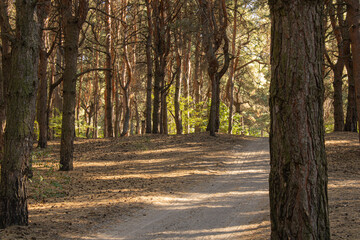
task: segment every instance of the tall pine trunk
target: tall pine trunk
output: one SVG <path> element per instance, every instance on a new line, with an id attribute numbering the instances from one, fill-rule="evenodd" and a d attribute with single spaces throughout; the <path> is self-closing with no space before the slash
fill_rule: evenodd
<path id="1" fill-rule="evenodd" d="M 11 36 L 10 32 L 12 31 L 9 19 L 8 12 L 8 0 L 3 0 L 5 1 L 0 1 L 0 16 L 1 38 L 1 58 L 2 62 L 1 63 L 0 92 L 0 162 L 3 157 L 4 149 L 4 130 L 6 123 L 6 104 L 7 98 L 6 100 L 5 94 L 7 91 L 7 86 L 10 80 L 10 71 L 8 71 L 11 67 Z"/>
<path id="2" fill-rule="evenodd" d="M 345 55 L 344 61 L 348 76 L 348 92 L 347 103 L 346 118 L 345 122 L 344 131 L 358 132 L 357 131 L 357 119 L 356 104 L 355 85 L 353 71 L 353 62 L 351 54 L 351 47 L 349 31 L 349 25 L 350 27 L 349 19 L 349 15 L 347 14 L 345 23 L 343 27 L 342 28 L 343 44 L 344 50 L 344 57 Z"/>
<path id="3" fill-rule="evenodd" d="M 35 107 L 38 78 L 37 75 L 39 52 L 39 37 L 38 26 L 34 19 L 35 1 L 31 0 L 16 1 L 16 37 L 12 43 L 11 59 L 10 79 L 7 90 L 8 90 L 6 106 L 7 118 L 7 124 L 5 132 L 5 139 L 4 156 L 1 163 L 0 204 L 0 228 L 4 228 L 11 225 L 28 225 L 28 212 L 26 188 L 26 182 L 29 175 L 31 176 L 30 160 L 33 141 L 33 125 L 35 118 Z"/>
<path id="4" fill-rule="evenodd" d="M 113 137 L 112 114 L 112 71 L 108 70 L 110 71 L 106 71 L 105 76 L 106 89 L 105 100 L 105 131 L 104 133 L 105 137 Z M 107 15 L 106 18 L 105 24 L 106 40 L 105 45 L 106 53 L 105 68 L 110 69 L 112 68 L 112 60 L 111 47 L 112 43 L 111 32 L 111 4 L 110 0 L 106 0 L 105 3 L 105 10 Z"/>
<path id="5" fill-rule="evenodd" d="M 151 119 L 152 107 L 152 89 L 153 67 L 153 61 L 151 53 L 152 51 L 152 20 L 152 14 L 150 6 L 149 0 L 146 0 L 147 17 L 148 29 L 148 34 L 146 44 L 146 51 L 147 73 L 146 94 L 146 133 L 151 133 L 152 131 L 152 123 Z"/>
<path id="6" fill-rule="evenodd" d="M 348 4 L 347 13 L 349 15 L 350 31 L 349 29 L 350 34 L 351 46 L 353 61 L 353 71 L 354 83 L 355 91 L 357 116 L 358 126 L 360 126 L 360 14 L 360 5 L 359 1 L 351 1 L 351 4 Z M 359 142 L 360 140 L 360 130 L 359 132 Z"/>
<path id="7" fill-rule="evenodd" d="M 271 169 L 269 182 L 270 186 L 270 197 L 271 239 L 275 240 L 292 239 L 311 239 L 315 240 L 330 239 L 327 187 L 327 165 L 324 142 L 323 101 L 323 94 L 324 90 L 322 77 L 323 53 L 323 1 L 319 0 L 308 1 L 294 0 L 269 0 L 271 14 L 272 27 L 271 34 L 271 75 L 270 98 L 271 123 L 270 138 Z"/>
<path id="8" fill-rule="evenodd" d="M 201 70 L 200 66 L 201 62 L 200 45 L 201 41 L 200 34 L 199 32 L 196 37 L 197 38 L 196 42 L 195 53 L 195 61 L 194 68 L 193 81 L 194 97 L 194 101 L 196 118 L 199 118 L 201 114 L 200 105 L 199 107 L 201 96 L 200 98 L 201 86 Z M 200 125 L 198 121 L 196 121 L 195 126 L 195 133 L 200 133 L 201 130 Z"/>
<path id="9" fill-rule="evenodd" d="M 64 38 L 65 66 L 63 76 L 63 112 L 61 134 L 60 159 L 60 170 L 65 171 L 73 170 L 73 156 L 75 132 L 75 117 L 76 95 L 77 67 L 77 62 L 79 43 L 79 36 L 80 30 L 86 18 L 88 7 L 86 0 L 75 1 L 80 5 L 75 7 L 78 11 L 73 16 L 72 7 L 72 1 L 64 1 L 61 6 L 62 24 L 64 32 Z"/>
<path id="10" fill-rule="evenodd" d="M 344 64 L 344 60 L 339 58 L 333 70 L 334 74 L 334 80 L 333 84 L 334 92 L 334 100 L 333 104 L 334 108 L 334 131 L 343 131 L 344 129 L 344 121 L 343 100 L 342 88 L 343 84 L 342 78 L 343 74 Z"/>

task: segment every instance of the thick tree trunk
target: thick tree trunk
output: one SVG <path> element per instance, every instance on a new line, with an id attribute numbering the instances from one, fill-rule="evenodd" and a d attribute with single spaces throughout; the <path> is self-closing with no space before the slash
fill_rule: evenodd
<path id="1" fill-rule="evenodd" d="M 323 1 L 319 0 L 308 1 L 294 0 L 269 0 L 272 24 L 271 63 L 272 68 L 271 75 L 270 100 L 271 122 L 270 139 L 271 169 L 269 182 L 270 192 L 271 239 L 318 239 L 330 239 L 328 208 L 327 183 L 327 165 L 324 142 L 323 109 L 323 93 L 324 89 L 322 77 L 323 53 Z"/>
<path id="2" fill-rule="evenodd" d="M 31 174 L 30 162 L 31 158 L 31 151 L 33 143 L 33 125 L 35 118 L 35 107 L 38 78 L 37 75 L 39 52 L 39 37 L 38 26 L 34 19 L 35 1 L 31 0 L 24 0 L 20 1 L 16 1 L 16 37 L 13 42 L 11 56 L 11 69 L 9 69 L 11 82 L 9 81 L 6 107 L 7 113 L 7 124 L 5 132 L 5 139 L 4 156 L 1 165 L 0 204 L 0 228 L 4 228 L 11 225 L 28 225 L 28 213 L 26 189 L 26 183 L 27 179 Z"/>
<path id="3" fill-rule="evenodd" d="M 0 80 L 1 80 L 0 85 L 0 162 L 3 157 L 4 149 L 4 131 L 6 123 L 6 101 L 5 94 L 7 91 L 7 86 L 10 80 L 10 71 L 8 71 L 11 67 L 11 28 L 8 13 L 8 0 L 3 0 L 5 1 L 0 1 L 0 10 L 1 44 L 1 60 L 2 68 Z"/>
<path id="4" fill-rule="evenodd" d="M 64 45 L 65 57 L 65 68 L 63 76 L 63 107 L 62 126 L 61 139 L 60 162 L 60 170 L 66 171 L 73 170 L 73 154 L 74 148 L 73 143 L 75 136 L 75 117 L 76 95 L 76 85 L 77 77 L 76 79 L 77 67 L 78 43 L 80 30 L 76 24 L 76 22 L 72 22 L 67 25 L 64 29 L 65 41 Z"/>
<path id="5" fill-rule="evenodd" d="M 79 43 L 79 36 L 80 30 L 86 18 L 88 8 L 86 0 L 78 1 L 79 6 L 75 6 L 78 11 L 73 17 L 71 1 L 65 3 L 64 1 L 61 9 L 62 19 L 62 24 L 64 31 L 64 38 L 65 66 L 63 76 L 63 110 L 61 135 L 60 158 L 60 170 L 65 171 L 73 170 L 73 156 L 75 132 L 75 117 L 76 95 L 77 67 L 77 62 Z"/>

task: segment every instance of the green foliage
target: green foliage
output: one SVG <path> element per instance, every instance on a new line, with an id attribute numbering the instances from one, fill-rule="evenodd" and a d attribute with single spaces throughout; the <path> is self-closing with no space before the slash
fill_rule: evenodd
<path id="1" fill-rule="evenodd" d="M 57 113 L 55 117 L 51 117 L 49 120 L 49 128 L 53 130 L 54 132 L 54 137 L 56 138 L 60 138 L 61 136 L 62 117 L 62 113 L 58 110 L 60 109 L 55 108 L 54 112 L 55 111 Z"/>
<path id="2" fill-rule="evenodd" d="M 88 124 L 85 120 L 85 119 L 81 118 L 83 119 L 76 120 L 75 123 L 75 130 L 77 134 L 77 137 L 84 138 L 86 137 L 86 132 L 88 128 L 89 130 L 89 131 L 93 129 L 94 129 L 93 126 Z"/>
<path id="3" fill-rule="evenodd" d="M 66 192 L 63 187 L 64 184 L 70 184 L 70 177 L 61 173 L 56 170 L 59 169 L 59 163 L 53 159 L 49 158 L 49 155 L 52 150 L 50 149 L 41 150 L 43 149 L 38 149 L 32 152 L 32 165 L 33 177 L 29 181 L 29 197 L 34 199 L 38 201 L 46 201 L 46 198 L 53 197 L 62 197 L 66 195 Z"/>

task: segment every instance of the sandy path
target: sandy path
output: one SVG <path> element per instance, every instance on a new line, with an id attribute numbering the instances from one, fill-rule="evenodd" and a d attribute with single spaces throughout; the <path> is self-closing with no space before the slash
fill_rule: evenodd
<path id="1" fill-rule="evenodd" d="M 134 216 L 114 222 L 111 226 L 101 230 L 93 237 L 86 239 L 127 239 L 131 240 L 158 239 L 268 239 L 269 233 L 268 188 L 269 154 L 268 139 L 257 139 L 244 146 L 235 146 L 233 150 L 233 159 L 224 159 L 224 171 L 209 182 L 200 186 L 196 186 L 190 191 L 180 195 L 176 195 L 154 200 L 157 206 L 152 209 L 145 209 L 140 211 Z"/>

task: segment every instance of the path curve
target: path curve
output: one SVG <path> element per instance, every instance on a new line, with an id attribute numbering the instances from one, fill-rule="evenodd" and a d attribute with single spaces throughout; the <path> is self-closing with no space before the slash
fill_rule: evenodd
<path id="1" fill-rule="evenodd" d="M 156 239 L 205 239 L 269 239 L 269 217 L 268 186 L 269 162 L 269 151 L 268 138 L 258 138 L 243 146 L 233 146 L 234 159 L 224 160 L 225 170 L 222 175 L 214 177 L 210 182 L 195 187 L 186 194 L 170 198 L 160 207 L 142 210 L 132 217 L 101 230 L 92 239 L 112 240 L 117 239 L 135 240 Z"/>

